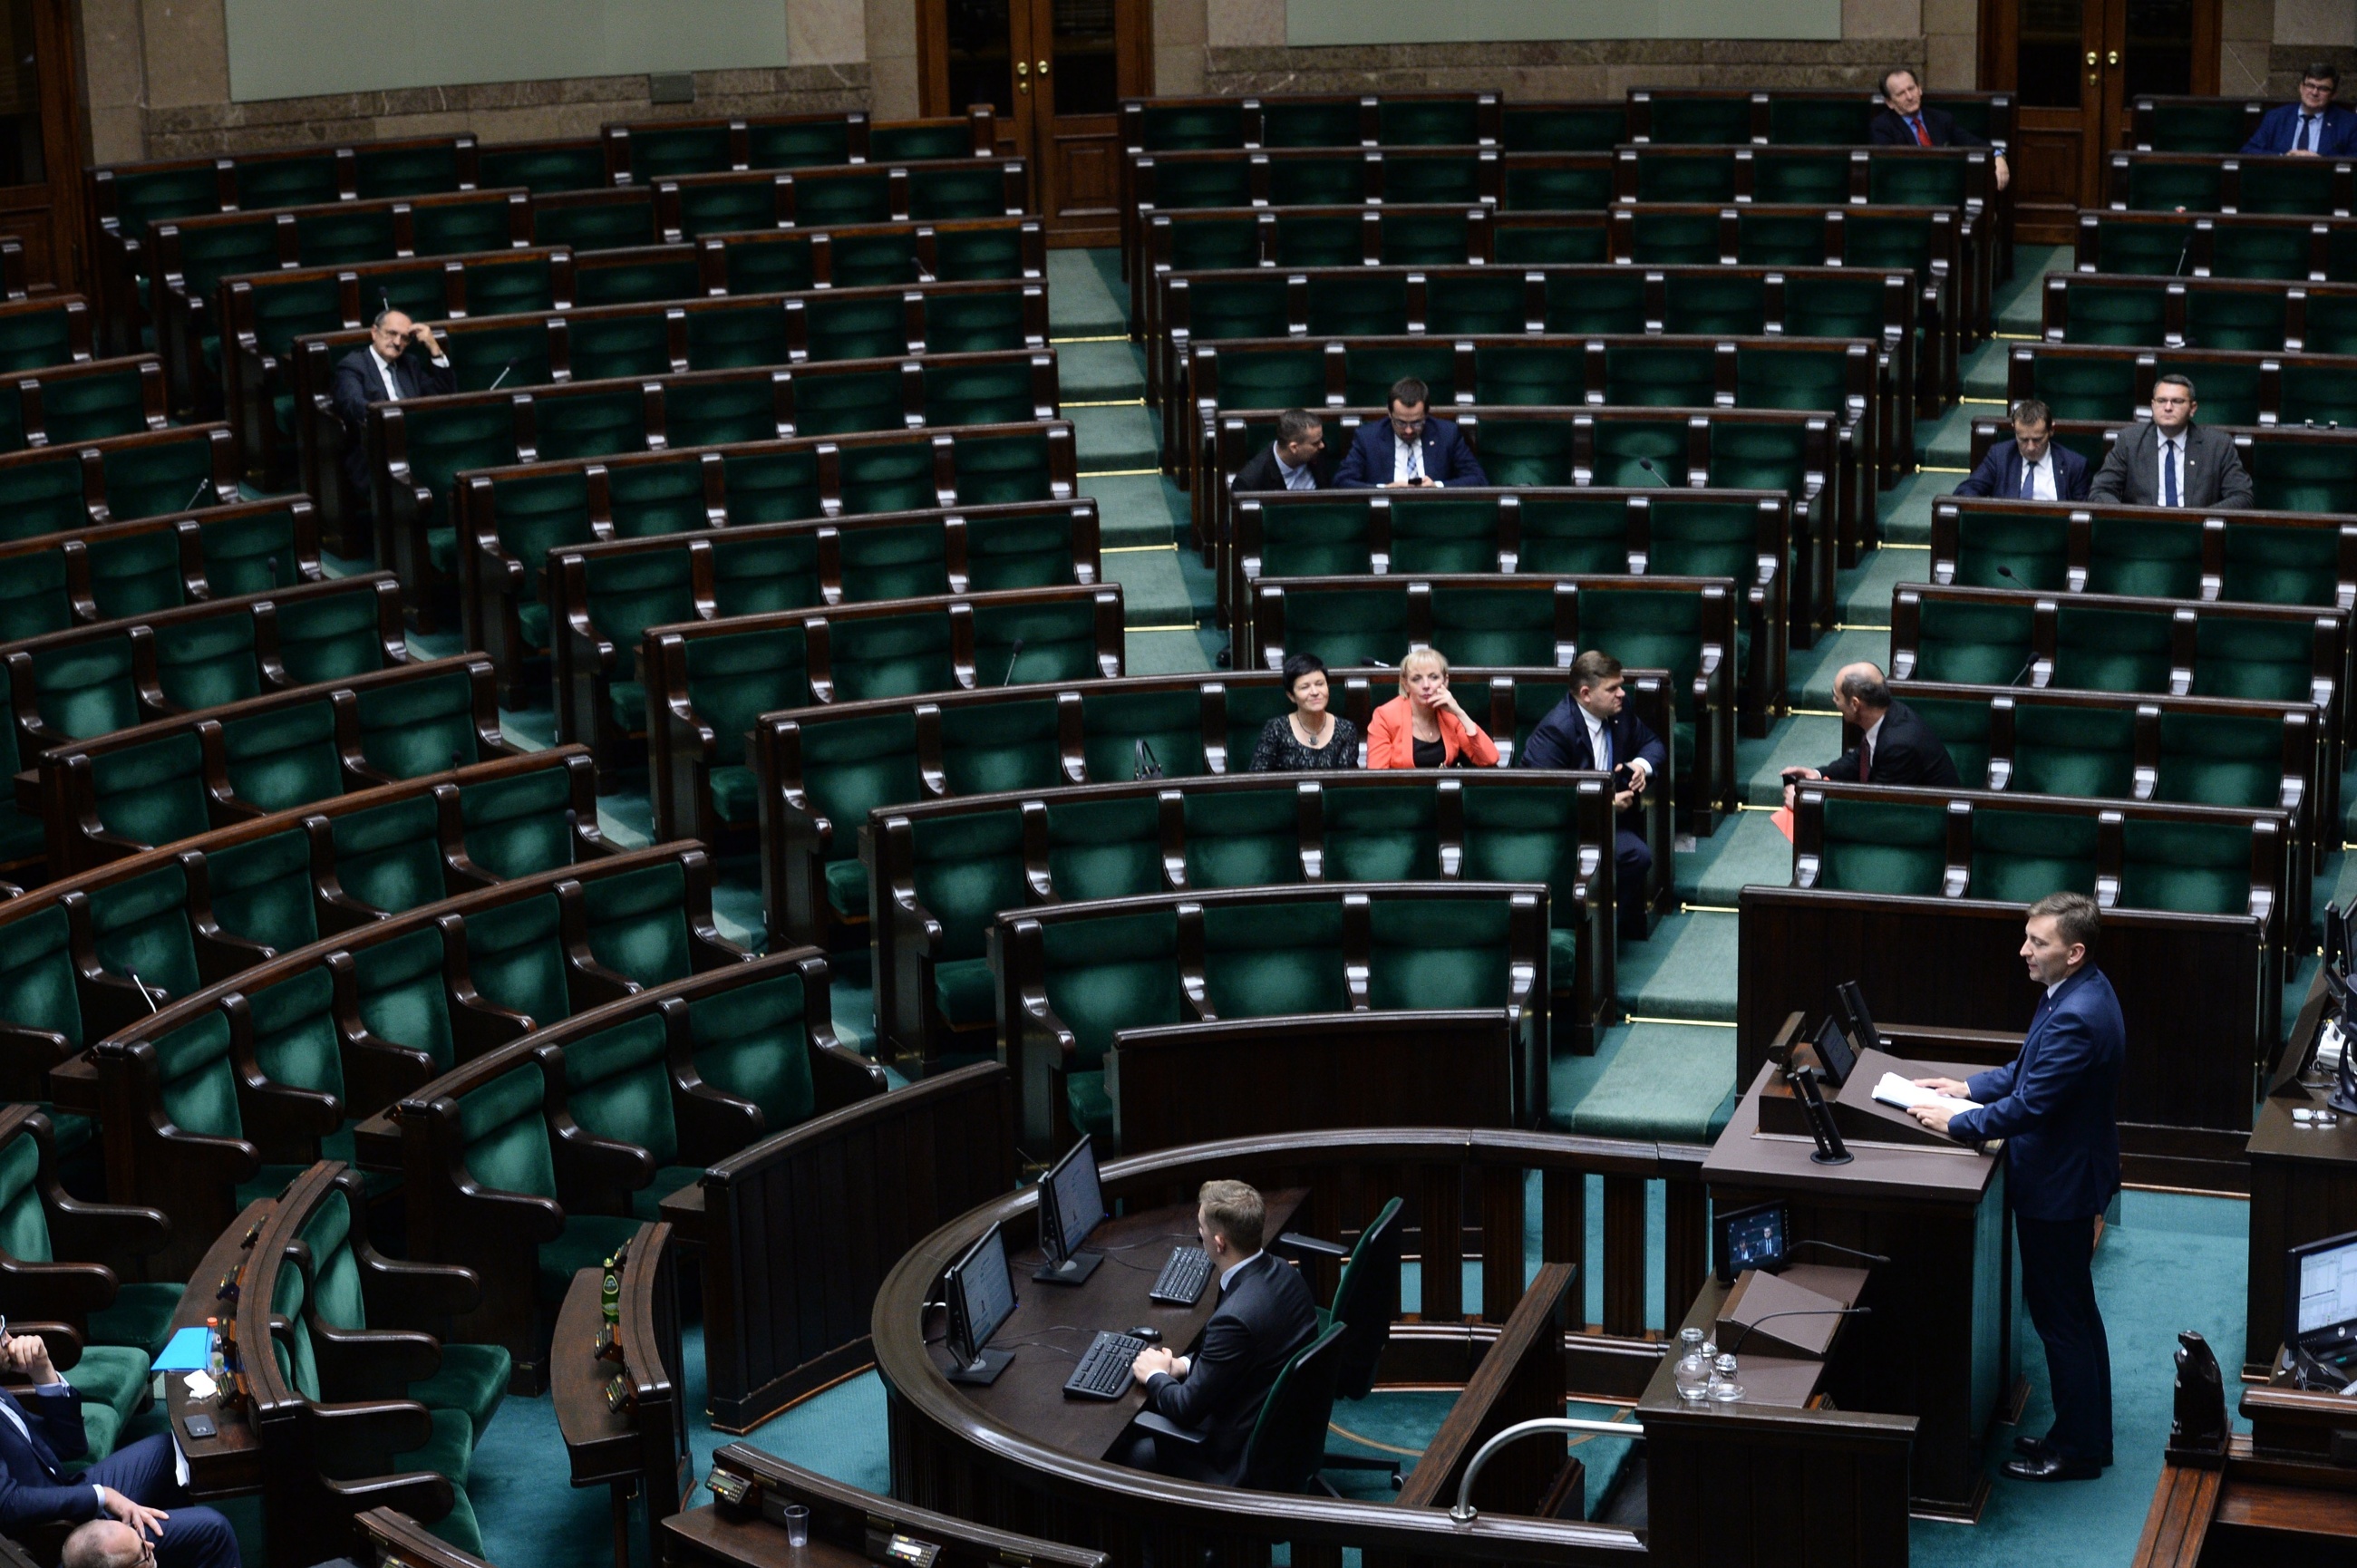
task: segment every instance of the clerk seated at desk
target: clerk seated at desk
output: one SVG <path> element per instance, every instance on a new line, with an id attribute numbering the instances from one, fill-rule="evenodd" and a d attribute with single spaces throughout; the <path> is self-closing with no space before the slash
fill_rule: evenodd
<path id="1" fill-rule="evenodd" d="M 1133 1376 L 1146 1390 L 1145 1408 L 1178 1424 L 1206 1434 L 1201 1449 L 1165 1454 L 1149 1434 L 1140 1433 L 1119 1455 L 1121 1463 L 1194 1481 L 1234 1486 L 1241 1476 L 1246 1447 L 1261 1410 L 1285 1365 L 1318 1332 L 1318 1315 L 1310 1292 L 1295 1269 L 1263 1251 L 1265 1213 L 1261 1193 L 1243 1181 L 1216 1180 L 1204 1183 L 1199 1193 L 1198 1234 L 1219 1280 L 1220 1300 L 1192 1356 L 1178 1357 L 1165 1347 L 1148 1347 L 1135 1359 Z"/>

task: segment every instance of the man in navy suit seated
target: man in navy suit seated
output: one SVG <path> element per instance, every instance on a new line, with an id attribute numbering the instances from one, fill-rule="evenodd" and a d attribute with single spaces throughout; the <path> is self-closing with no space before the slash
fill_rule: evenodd
<path id="1" fill-rule="evenodd" d="M 2085 459 L 2071 449 L 2052 446 L 2050 411 L 2042 402 L 2029 398 L 2015 405 L 2009 413 L 2015 438 L 1995 444 L 1977 467 L 1953 491 L 1956 496 L 2068 501 L 2084 500 L 2088 496 L 2090 480 Z"/>
<path id="2" fill-rule="evenodd" d="M 1991 147 L 1985 139 L 1954 124 L 1953 117 L 1943 111 L 1924 106 L 1922 84 L 1913 70 L 1902 66 L 1888 70 L 1881 83 L 1886 107 L 1868 123 L 1870 145 L 1933 147 L 1964 146 Z M 2009 184 L 2009 168 L 2003 151 L 1992 148 L 1993 178 L 1999 191 Z"/>
<path id="3" fill-rule="evenodd" d="M 2319 60 L 2304 67 L 2298 103 L 2282 105 L 2269 112 L 2242 150 L 2243 154 L 2306 156 L 2339 156 L 2357 153 L 2357 113 L 2332 102 L 2338 89 L 2338 69 L 2330 60 Z"/>
<path id="4" fill-rule="evenodd" d="M 1133 1377 L 1146 1391 L 1144 1408 L 1205 1437 L 1200 1450 L 1160 1450 L 1150 1434 L 1139 1434 L 1120 1462 L 1194 1480 L 1230 1486 L 1239 1484 L 1253 1428 L 1283 1369 L 1318 1332 L 1318 1312 L 1309 1290 L 1295 1269 L 1263 1250 L 1266 1209 L 1260 1192 L 1240 1180 L 1211 1180 L 1199 1189 L 1198 1236 L 1216 1272 L 1220 1298 L 1191 1356 L 1179 1356 L 1160 1345 L 1142 1350 L 1134 1361 Z"/>
<path id="5" fill-rule="evenodd" d="M 144 1438 L 68 1477 L 60 1463 L 87 1453 L 80 1394 L 54 1369 L 45 1342 L 37 1336 L 0 1336 L 0 1367 L 32 1382 L 36 1392 L 26 1400 L 0 1389 L 0 1530 L 15 1536 L 28 1527 L 59 1520 L 84 1524 L 69 1537 L 63 1561 L 71 1568 L 105 1568 L 145 1560 L 145 1542 L 154 1542 L 154 1560 L 164 1568 L 239 1568 L 236 1535 L 224 1517 L 210 1508 L 185 1506 L 171 1435 Z"/>
<path id="6" fill-rule="evenodd" d="M 2101 928 L 2097 906 L 2083 894 L 2060 892 L 2030 906 L 2021 953 L 2032 982 L 2046 988 L 2015 1060 L 1961 1082 L 1939 1078 L 1917 1080 L 1936 1092 L 1975 1101 L 1974 1109 L 1952 1113 L 1931 1105 L 1910 1112 L 1931 1128 L 1968 1143 L 2005 1139 L 2008 1197 L 2014 1207 L 2024 1299 L 2046 1351 L 2055 1417 L 2046 1437 L 2016 1439 L 2019 1456 L 2003 1466 L 2007 1477 L 2036 1481 L 2093 1479 L 2113 1462 L 2109 1349 L 2092 1281 L 2093 1225 L 2122 1186 L 2115 1103 L 2125 1050 L 2124 1017 L 2108 979 L 2088 962 Z"/>
<path id="7" fill-rule="evenodd" d="M 1617 935 L 1627 940 L 1647 937 L 1647 879 L 1654 859 L 1643 833 L 1644 790 L 1667 760 L 1663 745 L 1637 714 L 1626 709 L 1624 668 L 1618 659 L 1592 647 L 1578 655 L 1569 671 L 1572 689 L 1539 723 L 1513 760 L 1516 767 L 1609 771 L 1612 776 L 1616 836 Z"/>
<path id="8" fill-rule="evenodd" d="M 1428 387 L 1413 376 L 1397 381 L 1390 391 L 1388 420 L 1361 426 L 1332 482 L 1337 489 L 1459 486 L 1485 487 L 1490 481 L 1455 423 L 1427 415 Z"/>

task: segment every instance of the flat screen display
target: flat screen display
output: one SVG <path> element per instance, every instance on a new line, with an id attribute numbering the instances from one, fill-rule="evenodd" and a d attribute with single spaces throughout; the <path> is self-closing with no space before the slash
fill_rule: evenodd
<path id="1" fill-rule="evenodd" d="M 1052 1234 L 1043 1226 L 1043 1242 L 1058 1262 L 1071 1259 L 1105 1216 L 1091 1141 L 1084 1136 L 1048 1175 L 1043 1184 L 1051 1208 Z"/>
<path id="2" fill-rule="evenodd" d="M 2295 1332 L 2301 1339 L 2357 1320 L 2357 1234 L 2310 1248 L 2301 1249 L 2295 1253 L 2297 1283 Z"/>
<path id="3" fill-rule="evenodd" d="M 1719 1279 L 1730 1283 L 1745 1269 L 1759 1269 L 1772 1273 L 1781 1269 L 1787 1258 L 1787 1208 L 1780 1202 L 1726 1211 L 1717 1218 Z"/>
<path id="4" fill-rule="evenodd" d="M 1017 1305 L 1000 1226 L 995 1224 L 953 1266 L 951 1274 L 952 1349 L 965 1361 L 974 1362 Z"/>

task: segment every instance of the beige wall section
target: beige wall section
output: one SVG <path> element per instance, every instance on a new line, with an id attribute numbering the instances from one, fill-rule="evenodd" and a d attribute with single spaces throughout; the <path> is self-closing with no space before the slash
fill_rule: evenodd
<path id="1" fill-rule="evenodd" d="M 696 102 L 687 105 L 651 105 L 646 77 L 639 74 L 413 89 L 231 103 L 223 0 L 81 0 L 82 40 L 94 162 L 243 150 L 305 141 L 364 140 L 470 130 L 487 140 L 520 140 L 591 134 L 604 122 L 744 113 L 868 108 L 872 97 L 866 0 L 791 0 L 788 12 L 789 65 L 778 69 L 696 71 Z"/>
<path id="2" fill-rule="evenodd" d="M 2319 58 L 2334 60 L 2342 74 L 2344 102 L 2350 102 L 2352 88 L 2357 88 L 2357 5 L 2349 0 L 2273 0 L 2269 47 L 2264 51 L 2266 68 L 2264 90 L 2270 96 L 2287 99 L 2295 94 L 2303 65 Z"/>
<path id="3" fill-rule="evenodd" d="M 2220 92 L 2228 95 L 2264 92 L 2266 89 L 2276 23 L 2276 0 L 2221 0 L 2221 31 Z"/>
<path id="4" fill-rule="evenodd" d="M 867 58 L 873 91 L 872 113 L 881 119 L 904 119 L 918 116 L 920 93 L 917 65 L 916 0 L 864 0 Z"/>
<path id="5" fill-rule="evenodd" d="M 1768 86 L 1822 85 L 1872 86 L 1892 63 L 1927 70 L 1934 87 L 1970 89 L 1976 73 L 1976 0 L 1843 0 L 1841 41 L 1813 42 L 1648 39 L 1287 48 L 1284 0 L 1202 0 L 1206 18 L 1202 91 L 1232 92 L 1388 88 L 1491 89 L 1521 98 L 1610 99 L 1640 85 L 1719 85 L 1734 80 Z M 1174 74 L 1171 62 L 1157 58 L 1157 78 L 1168 83 Z"/>

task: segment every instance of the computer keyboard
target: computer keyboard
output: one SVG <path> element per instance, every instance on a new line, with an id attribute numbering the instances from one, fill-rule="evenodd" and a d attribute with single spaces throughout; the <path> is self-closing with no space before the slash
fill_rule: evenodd
<path id="1" fill-rule="evenodd" d="M 1200 1297 L 1211 1275 L 1211 1259 L 1200 1247 L 1175 1247 L 1149 1291 L 1149 1299 L 1165 1305 L 1193 1305 Z"/>
<path id="2" fill-rule="evenodd" d="M 1063 1386 L 1066 1396 L 1108 1401 L 1117 1398 L 1131 1385 L 1133 1363 L 1146 1346 L 1145 1341 L 1127 1335 L 1100 1330 Z"/>

